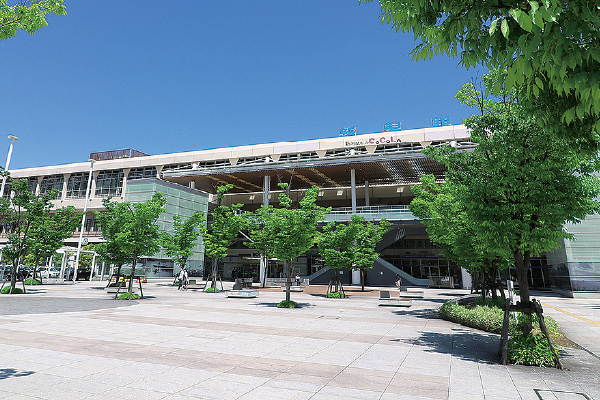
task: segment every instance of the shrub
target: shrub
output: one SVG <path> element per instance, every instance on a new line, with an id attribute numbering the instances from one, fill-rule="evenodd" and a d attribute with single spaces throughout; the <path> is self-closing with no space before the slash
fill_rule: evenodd
<path id="1" fill-rule="evenodd" d="M 344 298 L 346 297 L 343 293 L 339 292 L 331 292 L 327 294 L 327 298 Z"/>
<path id="2" fill-rule="evenodd" d="M 554 366 L 554 357 L 547 340 L 543 335 L 533 333 L 527 337 L 519 336 L 515 336 L 509 339 L 508 346 L 508 362 L 515 364 L 550 367 Z M 555 344 L 555 348 L 557 351 L 557 347 Z"/>
<path id="3" fill-rule="evenodd" d="M 451 302 L 447 302 L 440 308 L 439 313 L 442 318 L 451 321 L 467 326 L 483 330 L 489 332 L 500 334 L 502 328 L 504 313 L 502 309 L 493 306 L 481 305 L 476 305 L 470 308 Z M 509 331 L 512 332 L 518 330 L 517 322 L 512 315 L 509 321 Z"/>
<path id="4" fill-rule="evenodd" d="M 278 309 L 279 308 L 297 308 L 299 307 L 297 303 L 293 301 L 290 301 L 284 300 L 277 304 Z"/>
<path id="5" fill-rule="evenodd" d="M 136 299 L 140 299 L 140 295 L 134 293 L 132 294 L 130 299 L 130 292 L 125 292 L 118 295 L 117 299 L 122 300 Z"/>
<path id="6" fill-rule="evenodd" d="M 32 278 L 29 278 L 25 280 L 25 284 L 28 285 L 40 285 L 42 284 L 40 280 L 37 279 L 33 280 L 33 284 L 32 282 Z"/>
<path id="7" fill-rule="evenodd" d="M 217 289 L 210 287 L 212 288 L 208 288 L 207 287 L 206 292 L 211 293 L 215 293 L 215 289 L 217 293 L 221 292 L 222 290 L 217 288 Z"/>
<path id="8" fill-rule="evenodd" d="M 12 294 L 22 294 L 23 292 L 23 290 L 21 288 L 15 287 L 12 292 Z M 9 286 L 5 286 L 1 291 L 2 294 L 9 294 L 10 292 L 10 284 Z"/>

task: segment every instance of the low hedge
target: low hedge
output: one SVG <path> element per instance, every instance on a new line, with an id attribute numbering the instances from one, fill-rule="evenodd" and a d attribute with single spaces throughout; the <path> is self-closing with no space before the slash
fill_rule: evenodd
<path id="1" fill-rule="evenodd" d="M 509 322 L 509 345 L 508 358 L 509 362 L 516 364 L 542 366 L 554 366 L 554 361 L 552 351 L 545 337 L 540 331 L 539 322 L 539 317 L 535 314 L 531 316 L 533 328 L 531 335 L 526 338 L 522 336 L 521 325 L 527 316 L 521 313 L 510 313 Z M 460 305 L 454 302 L 447 302 L 439 309 L 439 315 L 444 319 L 478 329 L 497 334 L 501 334 L 504 316 L 502 299 L 495 300 L 478 298 L 471 305 Z M 558 324 L 552 317 L 544 317 L 545 323 L 551 337 L 561 337 Z"/>
<path id="2" fill-rule="evenodd" d="M 345 294 L 344 294 L 341 292 L 331 292 L 326 295 L 327 298 L 346 298 Z"/>
<path id="3" fill-rule="evenodd" d="M 32 282 L 32 278 L 29 278 L 25 280 L 25 284 L 28 285 L 40 285 L 43 283 L 38 279 L 37 278 L 33 280 L 33 284 Z"/>
<path id="4" fill-rule="evenodd" d="M 130 296 L 130 292 L 124 292 L 120 294 L 119 294 L 117 298 L 119 300 L 130 300 L 139 299 L 141 298 L 140 295 L 133 293 L 131 294 L 131 298 Z"/>
<path id="5" fill-rule="evenodd" d="M 206 291 L 208 293 L 215 293 L 215 290 L 217 293 L 222 292 L 222 290 L 217 288 L 217 289 L 210 287 L 212 288 L 207 288 Z"/>
<path id="6" fill-rule="evenodd" d="M 293 301 L 290 301 L 284 300 L 277 304 L 278 309 L 279 308 L 297 308 L 299 307 L 297 303 Z"/>
<path id="7" fill-rule="evenodd" d="M 10 294 L 10 284 L 9 286 L 5 286 L 0 292 L 0 293 L 5 294 Z M 23 293 L 23 289 L 16 287 L 15 287 L 12 292 L 12 294 L 21 294 Z"/>

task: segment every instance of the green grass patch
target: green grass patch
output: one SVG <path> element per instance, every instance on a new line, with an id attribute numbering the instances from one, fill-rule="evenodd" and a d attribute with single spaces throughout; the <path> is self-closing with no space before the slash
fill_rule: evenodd
<path id="1" fill-rule="evenodd" d="M 29 278 L 25 280 L 25 284 L 28 285 L 40 285 L 43 283 L 38 279 L 34 279 L 32 284 L 32 278 Z"/>
<path id="2" fill-rule="evenodd" d="M 331 292 L 326 295 L 327 298 L 346 298 L 345 294 L 344 294 L 341 292 Z"/>
<path id="3" fill-rule="evenodd" d="M 10 286 L 5 286 L 0 292 L 0 293 L 5 294 L 10 294 Z M 21 294 L 23 293 L 23 289 L 16 287 L 15 287 L 12 292 L 12 294 Z"/>
<path id="4" fill-rule="evenodd" d="M 129 300 L 140 299 L 140 295 L 136 294 L 135 293 L 131 294 L 131 298 L 129 292 L 125 292 L 118 295 L 117 299 L 122 300 Z"/>
<path id="5" fill-rule="evenodd" d="M 277 304 L 278 309 L 279 308 L 299 308 L 298 303 L 295 302 L 290 300 L 291 301 L 284 300 Z"/>
<path id="6" fill-rule="evenodd" d="M 212 288 L 208 288 L 207 287 L 206 292 L 211 293 L 216 293 L 214 292 L 218 293 L 223 291 L 222 290 L 217 288 L 217 289 L 210 287 Z"/>

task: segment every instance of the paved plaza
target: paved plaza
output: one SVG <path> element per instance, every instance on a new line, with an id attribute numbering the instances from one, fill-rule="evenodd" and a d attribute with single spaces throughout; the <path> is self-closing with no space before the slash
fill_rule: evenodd
<path id="1" fill-rule="evenodd" d="M 600 399 L 600 300 L 567 299 L 547 294 L 540 297 L 546 313 L 558 320 L 567 336 L 586 349 L 563 348 L 562 353 L 566 370 L 498 365 L 499 336 L 440 320 L 434 312 L 442 303 L 467 292 L 458 290 L 426 289 L 424 299 L 414 300 L 411 308 L 378 307 L 378 290 L 344 299 L 327 299 L 319 293 L 292 293 L 292 298 L 302 304 L 301 309 L 278 309 L 274 305 L 285 297 L 281 291 L 262 291 L 255 299 L 233 298 L 193 290 L 178 291 L 165 281 L 151 281 L 144 288 L 145 299 L 136 301 L 114 301 L 98 281 L 38 286 L 27 295 L 0 296 L 0 399 L 83 399 L 190 400 L 194 399 L 243 400 L 291 399 L 304 400 L 379 399 L 383 400 L 442 399 L 494 400 L 507 399 Z"/>

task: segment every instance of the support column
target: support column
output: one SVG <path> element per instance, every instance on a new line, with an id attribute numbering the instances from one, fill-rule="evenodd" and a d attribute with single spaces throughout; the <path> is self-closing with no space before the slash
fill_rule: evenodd
<path id="1" fill-rule="evenodd" d="M 263 288 L 266 284 L 267 272 L 268 261 L 266 256 L 261 254 L 260 257 L 259 271 L 260 283 Z M 263 206 L 268 206 L 269 204 L 270 180 L 270 176 L 265 174 L 263 181 Z"/>
<path id="2" fill-rule="evenodd" d="M 355 169 L 351 169 L 351 189 L 352 209 L 352 213 L 355 214 L 356 212 L 357 203 L 356 198 L 356 176 Z"/>
<path id="3" fill-rule="evenodd" d="M 89 200 L 93 199 L 95 196 L 96 189 L 97 185 L 97 178 L 100 172 L 101 171 L 93 171 L 92 176 L 91 184 L 90 185 Z"/>
<path id="4" fill-rule="evenodd" d="M 160 166 L 156 166 L 156 169 L 157 173 L 156 178 L 161 179 L 161 173 L 164 167 L 163 165 L 158 165 Z"/>
<path id="5" fill-rule="evenodd" d="M 70 174 L 64 174 L 63 177 L 64 183 L 63 181 L 63 186 L 61 196 L 61 201 L 65 201 L 66 199 L 68 184 L 70 176 Z"/>
<path id="6" fill-rule="evenodd" d="M 127 185 L 128 175 L 131 169 L 129 168 L 127 168 L 123 170 L 123 180 L 121 192 L 121 197 L 124 197 L 126 192 Z"/>
<path id="7" fill-rule="evenodd" d="M 91 266 L 90 275 L 89 281 L 92 281 L 92 276 L 93 276 L 96 265 L 95 266 L 96 257 L 96 253 L 94 252 Z M 99 274 L 97 273 L 96 273 L 97 275 Z"/>
<path id="8" fill-rule="evenodd" d="M 369 183 L 367 179 L 365 182 L 365 206 L 368 207 L 370 206 L 369 187 Z"/>
<path id="9" fill-rule="evenodd" d="M 43 176 L 39 176 L 41 177 L 38 177 L 35 191 L 35 195 L 38 196 L 39 196 L 41 189 L 42 182 L 44 177 Z"/>
<path id="10" fill-rule="evenodd" d="M 196 188 L 196 182 L 193 180 L 189 182 L 189 188 L 194 189 Z"/>
<path id="11" fill-rule="evenodd" d="M 268 207 L 269 203 L 270 181 L 270 175 L 265 175 L 263 181 L 263 205 Z"/>

